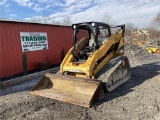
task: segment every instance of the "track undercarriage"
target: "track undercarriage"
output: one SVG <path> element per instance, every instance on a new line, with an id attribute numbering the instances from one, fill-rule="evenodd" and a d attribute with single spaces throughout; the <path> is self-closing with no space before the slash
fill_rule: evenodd
<path id="1" fill-rule="evenodd" d="M 96 78 L 100 80 L 102 80 L 104 86 L 104 90 L 108 92 L 111 92 L 112 91 L 125 82 L 130 78 L 130 67 L 129 62 L 127 57 L 123 56 L 119 56 L 119 57 L 113 59 L 103 67 L 103 69 L 97 74 Z"/>

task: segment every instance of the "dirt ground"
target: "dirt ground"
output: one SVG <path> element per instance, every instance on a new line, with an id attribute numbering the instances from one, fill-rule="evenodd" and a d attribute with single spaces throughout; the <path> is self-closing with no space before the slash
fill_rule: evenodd
<path id="1" fill-rule="evenodd" d="M 32 95 L 28 92 L 32 87 L 38 80 L 39 78 L 34 79 L 26 82 L 0 91 L 0 120 L 6 120 L 4 119 L 13 120 L 28 120 L 32 119 L 37 120 L 160 120 L 160 55 L 148 55 L 145 51 L 145 55 L 140 49 L 137 54 L 137 48 L 133 49 L 131 45 L 129 45 L 125 48 L 131 50 L 126 52 L 126 54 L 129 58 L 131 66 L 131 70 L 132 74 L 130 79 L 126 83 L 122 85 L 111 93 L 106 93 L 105 97 L 100 101 L 96 103 L 93 107 L 89 109 L 50 99 L 45 98 L 38 96 Z"/>

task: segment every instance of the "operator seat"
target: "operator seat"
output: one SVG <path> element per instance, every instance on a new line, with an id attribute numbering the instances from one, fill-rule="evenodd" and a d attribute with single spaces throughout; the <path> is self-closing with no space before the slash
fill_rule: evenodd
<path id="1" fill-rule="evenodd" d="M 92 48 L 94 44 L 94 39 L 90 39 L 89 42 L 89 47 Z"/>
<path id="2" fill-rule="evenodd" d="M 89 47 L 92 47 L 94 43 L 94 33 L 91 33 L 90 38 L 88 42 L 89 42 Z"/>

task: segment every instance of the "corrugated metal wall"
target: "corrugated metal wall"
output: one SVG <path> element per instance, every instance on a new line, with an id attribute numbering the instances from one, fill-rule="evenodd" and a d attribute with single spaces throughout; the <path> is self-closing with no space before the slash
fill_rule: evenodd
<path id="1" fill-rule="evenodd" d="M 20 36 L 20 32 L 45 32 L 47 33 L 49 50 L 43 50 L 33 51 L 27 52 L 27 66 L 28 70 L 34 70 L 38 62 L 42 62 L 46 61 L 46 59 L 52 64 L 56 64 L 60 63 L 61 59 L 61 51 L 64 47 L 65 51 L 66 54 L 72 45 L 72 35 L 73 31 L 71 27 L 59 26 L 47 25 L 30 23 L 14 22 L 4 21 L 0 21 L 0 78 L 1 78 L 21 73 L 23 68 L 22 63 L 22 58 L 23 54 L 21 48 Z"/>

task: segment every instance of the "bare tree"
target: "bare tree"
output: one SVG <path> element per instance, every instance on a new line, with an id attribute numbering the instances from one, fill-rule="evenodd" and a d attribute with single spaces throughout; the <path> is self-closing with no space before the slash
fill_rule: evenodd
<path id="1" fill-rule="evenodd" d="M 51 16 L 47 17 L 37 16 L 35 17 L 34 17 L 27 19 L 26 20 L 30 22 L 40 23 L 51 24 L 58 25 L 62 25 L 71 26 L 72 22 L 70 17 L 65 17 L 64 19 L 57 21 L 59 20 L 55 20 L 55 17 L 49 17 Z"/>
<path id="2" fill-rule="evenodd" d="M 37 22 L 35 23 L 40 22 L 40 19 L 37 17 L 33 17 L 31 18 L 26 19 L 27 21 L 32 22 Z"/>
<path id="3" fill-rule="evenodd" d="M 150 24 L 148 28 L 147 29 L 150 33 L 150 38 L 153 39 L 160 39 L 160 10 L 153 19 Z"/>
<path id="4" fill-rule="evenodd" d="M 50 24 L 57 25 L 61 25 L 61 22 L 54 19 L 55 18 L 50 18 L 49 21 Z"/>
<path id="5" fill-rule="evenodd" d="M 61 20 L 58 20 L 60 21 L 53 19 L 55 18 L 50 18 L 49 22 L 50 21 L 49 23 L 56 25 L 62 25 L 71 26 L 72 22 L 70 17 L 66 17 Z"/>
<path id="6" fill-rule="evenodd" d="M 48 17 L 36 16 L 37 17 L 33 17 L 26 20 L 30 22 L 43 23 L 48 23 L 49 18 Z"/>
<path id="7" fill-rule="evenodd" d="M 108 24 L 111 24 L 112 20 L 112 16 L 107 13 L 104 13 L 104 15 L 103 13 L 100 21 Z"/>
<path id="8" fill-rule="evenodd" d="M 153 20 L 153 27 L 158 31 L 160 31 L 160 10 L 156 15 Z"/>
<path id="9" fill-rule="evenodd" d="M 135 27 L 134 23 L 128 22 L 130 23 L 126 23 L 125 32 L 125 36 L 129 37 L 130 39 L 132 32 L 135 31 L 133 30 L 137 28 Z"/>
<path id="10" fill-rule="evenodd" d="M 65 17 L 62 21 L 62 25 L 71 26 L 72 24 L 71 18 L 69 16 Z"/>

